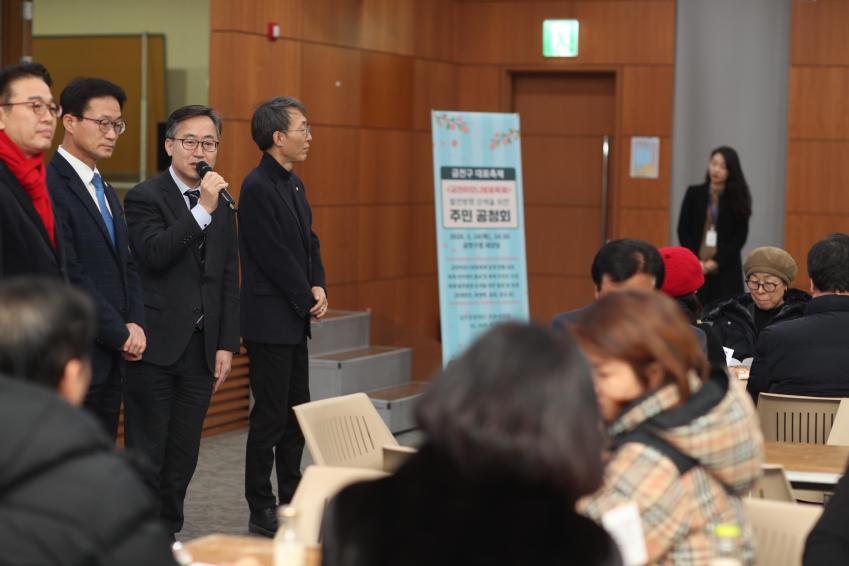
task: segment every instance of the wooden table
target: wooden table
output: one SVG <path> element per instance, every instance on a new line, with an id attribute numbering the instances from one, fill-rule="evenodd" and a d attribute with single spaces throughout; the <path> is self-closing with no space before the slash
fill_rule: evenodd
<path id="1" fill-rule="evenodd" d="M 765 442 L 764 463 L 782 465 L 791 484 L 798 489 L 832 490 L 845 471 L 849 457 L 849 446 L 833 446 L 827 445 Z"/>
<path id="2" fill-rule="evenodd" d="M 192 556 L 194 562 L 210 564 L 219 564 L 233 562 L 241 558 L 250 557 L 256 558 L 262 566 L 273 566 L 273 548 L 271 539 L 258 537 L 215 534 L 195 539 L 183 545 Z M 306 554 L 306 566 L 321 566 L 321 547 L 308 547 Z"/>

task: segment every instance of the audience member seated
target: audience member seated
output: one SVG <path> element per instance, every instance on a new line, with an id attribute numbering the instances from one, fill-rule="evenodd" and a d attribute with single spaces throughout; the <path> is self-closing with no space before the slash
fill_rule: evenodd
<path id="1" fill-rule="evenodd" d="M 808 304 L 803 317 L 767 326 L 760 333 L 747 387 L 755 402 L 760 392 L 813 396 L 836 397 L 849 397 L 849 348 L 846 343 L 849 330 L 849 236 L 837 232 L 814 244 L 807 255 L 807 268 L 811 281 L 812 300 Z"/>
<path id="2" fill-rule="evenodd" d="M 78 408 L 83 402 L 91 375 L 88 357 L 96 326 L 94 305 L 79 292 L 62 283 L 31 279 L 12 279 L 0 283 L 0 373 L 10 377 L 0 377 L 0 563 L 21 565 L 52 564 L 81 565 L 174 565 L 168 537 L 157 521 L 153 501 L 131 466 L 115 453 L 113 444 L 94 418 Z"/>
<path id="3" fill-rule="evenodd" d="M 804 566 L 828 566 L 849 564 L 849 518 L 849 470 L 846 470 L 836 486 L 834 493 L 827 503 L 822 515 L 808 536 L 805 547 L 803 562 Z"/>
<path id="4" fill-rule="evenodd" d="M 665 274 L 662 291 L 676 300 L 683 310 L 691 325 L 701 330 L 705 336 L 706 352 L 711 366 L 726 368 L 726 358 L 722 345 L 719 340 L 711 331 L 710 326 L 700 320 L 702 313 L 702 305 L 696 293 L 704 285 L 705 278 L 701 263 L 696 255 L 687 248 L 679 246 L 661 248 L 658 250 L 664 260 Z"/>
<path id="5" fill-rule="evenodd" d="M 575 500 L 600 486 L 602 469 L 600 421 L 589 368 L 570 336 L 559 336 L 541 327 L 507 323 L 488 332 L 432 383 L 417 409 L 417 421 L 427 437 L 426 444 L 391 477 L 346 487 L 329 505 L 323 519 L 323 553 L 325 566 L 470 565 L 580 564 L 584 566 L 622 564 L 614 542 L 600 526 L 573 511 Z"/>
<path id="6" fill-rule="evenodd" d="M 598 251 L 593 260 L 591 267 L 591 275 L 595 288 L 596 299 L 612 291 L 631 288 L 648 289 L 661 289 L 665 276 L 663 260 L 655 247 L 647 242 L 637 239 L 626 238 L 607 242 Z M 588 307 L 587 306 L 558 314 L 554 317 L 552 325 L 555 330 L 567 330 L 567 324 L 576 321 Z"/>
<path id="7" fill-rule="evenodd" d="M 611 444 L 602 489 L 579 502 L 579 509 L 597 521 L 621 505 L 636 504 L 640 515 L 649 564 L 707 564 L 713 554 L 712 533 L 717 524 L 730 523 L 742 527 L 741 541 L 746 565 L 753 559 L 752 533 L 745 523 L 740 500 L 759 476 L 762 457 L 762 439 L 755 411 L 740 384 L 720 368 L 713 368 L 708 380 L 708 364 L 677 303 L 659 293 L 631 290 L 606 295 L 584 314 L 572 331 L 593 364 L 596 391 Z"/>
<path id="8" fill-rule="evenodd" d="M 778 247 L 758 247 L 748 255 L 743 265 L 747 286 L 751 291 L 709 306 L 708 311 L 703 320 L 711 325 L 714 333 L 725 347 L 733 350 L 732 356 L 740 361 L 754 356 L 756 343 L 761 330 L 772 324 L 804 316 L 806 306 L 811 298 L 809 294 L 800 290 L 789 288 L 790 282 L 795 278 L 797 271 L 796 263 L 790 254 Z"/>

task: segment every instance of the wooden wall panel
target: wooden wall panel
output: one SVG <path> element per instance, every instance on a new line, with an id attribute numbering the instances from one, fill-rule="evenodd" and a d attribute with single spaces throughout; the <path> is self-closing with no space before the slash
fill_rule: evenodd
<path id="1" fill-rule="evenodd" d="M 360 171 L 358 201 L 364 204 L 391 203 L 395 204 L 415 201 L 413 178 L 414 156 L 414 140 L 412 132 L 403 130 L 371 129 L 361 129 L 359 142 L 361 149 L 359 171 Z"/>
<path id="2" fill-rule="evenodd" d="M 618 170 L 622 173 L 618 184 L 619 206 L 627 208 L 656 208 L 663 207 L 668 208 L 669 204 L 670 172 L 671 168 L 671 148 L 672 142 L 669 137 L 661 137 L 660 145 L 659 178 L 653 179 L 630 178 L 630 137 L 622 136 L 623 141 L 616 154 L 618 161 Z"/>
<path id="3" fill-rule="evenodd" d="M 302 67 L 310 71 L 303 74 L 302 84 L 303 100 L 308 109 L 311 122 L 315 124 L 359 126 L 361 122 L 360 106 L 362 73 L 360 52 L 357 50 L 307 43 L 303 43 Z"/>
<path id="4" fill-rule="evenodd" d="M 534 275 L 576 275 L 584 276 L 598 248 L 601 244 L 600 226 L 600 216 L 598 208 L 581 209 L 546 206 L 525 206 L 526 244 L 528 272 Z M 578 228 L 574 231 L 582 234 L 581 238 L 562 239 L 560 233 L 563 224 Z"/>
<path id="5" fill-rule="evenodd" d="M 787 209 L 796 212 L 807 212 L 828 211 L 834 213 L 849 213 L 849 169 L 846 165 L 849 161 L 849 140 L 837 141 L 822 141 L 790 140 L 788 144 L 787 177 L 787 185 L 795 189 L 787 193 Z"/>
<path id="6" fill-rule="evenodd" d="M 302 39 L 313 42 L 352 47 L 360 47 L 360 24 L 362 0 L 305 0 L 303 7 Z"/>
<path id="7" fill-rule="evenodd" d="M 481 3 L 458 3 L 454 35 L 455 59 L 462 63 L 519 64 L 570 66 L 585 64 L 624 64 L 631 63 L 672 65 L 674 58 L 675 4 L 667 1 L 616 1 L 600 2 L 586 0 L 571 2 L 538 2 L 524 1 Z M 542 20 L 553 18 L 578 18 L 581 23 L 578 58 L 570 59 L 547 59 L 542 56 Z"/>
<path id="8" fill-rule="evenodd" d="M 230 0 L 210 0 L 210 30 L 215 31 L 234 31 L 265 36 L 268 22 L 278 22 L 281 27 L 282 37 L 299 38 L 302 32 L 301 28 L 304 0 L 251 0 L 247 2 L 234 2 Z M 311 4 L 315 0 L 307 0 L 307 5 Z"/>
<path id="9" fill-rule="evenodd" d="M 359 287 L 358 283 L 347 283 L 343 284 L 335 283 L 328 283 L 327 293 L 328 299 L 333 304 L 335 309 L 346 310 L 355 310 L 360 308 L 358 303 Z"/>
<path id="10" fill-rule="evenodd" d="M 412 202 L 419 203 L 434 203 L 433 154 L 433 145 L 430 131 L 425 132 L 413 132 L 413 159 L 411 173 L 411 178 L 407 180 L 413 188 Z"/>
<path id="11" fill-rule="evenodd" d="M 668 209 L 629 209 L 621 208 L 619 212 L 616 224 L 616 230 L 612 237 L 618 238 L 629 237 L 644 239 L 656 246 L 668 246 Z"/>
<path id="12" fill-rule="evenodd" d="M 286 40 L 271 42 L 261 36 L 230 32 L 212 33 L 210 45 L 210 58 L 221 63 L 210 66 L 210 84 L 225 84 L 234 80 L 233 69 L 239 67 L 241 75 L 237 81 L 238 87 L 210 90 L 210 104 L 226 118 L 250 119 L 256 106 L 261 102 L 275 96 L 293 96 L 299 99 L 302 95 L 301 86 L 301 42 Z"/>
<path id="13" fill-rule="evenodd" d="M 406 57 L 364 51 L 362 56 L 363 60 L 362 95 L 361 99 L 362 109 L 362 125 L 366 127 L 408 129 L 412 129 L 412 111 L 414 72 L 413 59 Z"/>
<path id="14" fill-rule="evenodd" d="M 426 61 L 417 59 L 414 63 L 413 94 L 412 106 L 413 120 L 413 128 L 430 132 L 431 122 L 430 111 L 436 109 L 456 109 L 455 81 L 456 73 L 454 64 Z"/>
<path id="15" fill-rule="evenodd" d="M 531 155 L 539 162 L 545 163 L 545 167 L 531 167 L 523 168 L 523 183 L 525 204 L 533 205 L 565 205 L 591 207 L 599 207 L 601 203 L 599 196 L 599 188 L 596 181 L 602 168 L 602 148 L 599 139 L 587 137 L 560 137 L 526 134 L 521 138 L 523 163 L 528 163 Z M 584 165 L 579 168 L 570 167 L 568 162 L 561 157 L 568 154 Z"/>
<path id="16" fill-rule="evenodd" d="M 408 55 L 414 55 L 415 25 L 415 0 L 361 0 L 362 5 L 361 34 L 361 41 L 360 46 L 364 49 Z"/>
<path id="17" fill-rule="evenodd" d="M 295 167 L 296 174 L 302 178 L 307 188 L 309 201 L 312 206 L 329 205 L 354 205 L 357 201 L 359 172 L 360 168 L 360 135 L 358 129 L 349 127 L 337 127 L 317 125 L 312 127 L 312 139 L 308 159 Z M 310 120 L 313 116 L 312 109 L 308 107 Z"/>
<path id="18" fill-rule="evenodd" d="M 791 66 L 789 76 L 786 210 L 785 229 L 785 246 L 801 267 L 795 286 L 805 289 L 808 283 L 805 262 L 808 250 L 816 241 L 835 231 L 849 232 L 849 184 L 849 111 L 846 101 L 849 96 L 849 36 L 845 33 L 849 26 L 849 1 L 825 0 L 813 3 L 796 1 L 792 4 L 791 27 Z"/>
<path id="19" fill-rule="evenodd" d="M 849 107 L 846 103 L 849 98 L 849 67 L 807 67 L 791 66 L 789 75 L 788 110 L 788 138 L 827 139 L 849 139 Z"/>
<path id="20" fill-rule="evenodd" d="M 594 300 L 594 287 L 590 274 L 590 264 L 587 264 L 584 274 L 571 276 L 530 275 L 528 280 L 530 299 L 530 308 L 531 318 L 541 324 L 548 326 L 556 314 L 583 306 Z"/>
<path id="21" fill-rule="evenodd" d="M 814 2 L 796 0 L 792 4 L 791 27 L 791 65 L 846 65 L 849 60 L 849 36 L 846 32 L 849 21 L 849 3 L 844 0 L 822 0 Z"/>
<path id="22" fill-rule="evenodd" d="M 502 107 L 500 96 L 502 91 L 502 80 L 505 74 L 503 70 L 494 66 L 456 65 L 457 109 L 463 111 L 494 112 L 500 111 Z"/>
<path id="23" fill-rule="evenodd" d="M 359 226 L 357 217 L 346 207 L 313 206 L 313 229 L 319 236 L 321 244 L 321 255 L 327 280 L 336 283 L 354 283 L 358 281 L 357 264 L 357 246 Z"/>
<path id="24" fill-rule="evenodd" d="M 232 120 L 224 119 L 221 142 L 215 165 L 215 169 L 228 181 L 230 194 L 238 201 L 241 185 L 244 178 L 259 162 L 261 154 L 257 147 L 253 142 L 250 135 L 250 123 L 244 120 Z"/>
<path id="25" fill-rule="evenodd" d="M 628 135 L 645 136 L 672 136 L 672 113 L 674 86 L 672 66 L 625 66 L 622 75 L 622 124 L 621 133 Z"/>
<path id="26" fill-rule="evenodd" d="M 520 113 L 522 131 L 526 134 L 548 134 L 565 132 L 575 135 L 590 135 L 601 136 L 615 133 L 615 116 L 611 109 L 615 108 L 615 82 L 612 73 L 608 81 L 599 81 L 597 73 L 587 74 L 575 73 L 567 76 L 544 73 L 520 74 L 516 80 L 513 95 L 515 102 L 515 111 Z"/>

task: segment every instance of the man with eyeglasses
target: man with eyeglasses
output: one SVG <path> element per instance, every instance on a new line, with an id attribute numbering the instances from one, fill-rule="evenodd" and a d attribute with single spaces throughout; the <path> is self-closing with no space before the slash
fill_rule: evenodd
<path id="1" fill-rule="evenodd" d="M 141 283 L 129 246 L 129 237 L 120 201 L 113 187 L 103 180 L 96 163 L 112 156 L 119 137 L 127 127 L 121 115 L 126 96 L 121 87 L 104 79 L 79 77 L 68 84 L 60 95 L 63 111 L 64 138 L 47 169 L 47 182 L 62 230 L 69 279 L 87 292 L 96 304 L 98 321 L 97 336 L 91 353 L 92 381 L 84 404 L 99 420 L 113 441 L 117 435 L 122 383 L 126 360 L 139 361 L 146 345 Z"/>
<path id="2" fill-rule="evenodd" d="M 303 183 L 293 171 L 294 165 L 306 160 L 312 139 L 305 108 L 297 99 L 278 96 L 261 104 L 253 114 L 251 128 L 252 138 L 263 153 L 259 164 L 244 180 L 240 196 L 240 256 L 242 264 L 242 332 L 251 362 L 250 382 L 254 403 L 250 416 L 246 453 L 245 491 L 250 510 L 249 531 L 271 537 L 277 529 L 275 505 L 289 503 L 299 480 L 304 438 L 290 407 L 309 401 L 309 368 L 307 342 L 311 319 L 321 319 L 327 311 L 326 285 L 318 238 L 313 230 L 311 213 Z M 276 466 L 278 497 L 275 501 L 270 480 L 272 466 Z"/>
<path id="3" fill-rule="evenodd" d="M 0 278 L 22 275 L 40 275 L 65 279 L 65 264 L 60 225 L 56 220 L 54 208 L 48 193 L 43 152 L 50 148 L 61 107 L 55 103 L 50 89 L 52 82 L 50 75 L 42 65 L 35 63 L 24 63 L 0 69 Z"/>
<path id="4" fill-rule="evenodd" d="M 169 170 L 132 188 L 124 199 L 132 249 L 140 270 L 144 295 L 144 315 L 147 344 L 142 360 L 128 365 L 124 388 L 126 445 L 146 455 L 157 475 L 150 481 L 157 487 L 161 518 L 169 533 L 179 532 L 183 524 L 183 500 L 196 466 L 203 423 L 211 396 L 230 374 L 232 356 L 239 348 L 237 239 L 234 212 L 220 202 L 219 193 L 228 186 L 224 178 L 212 170 L 201 178 L 196 167 L 201 160 L 215 167 L 221 135 L 221 117 L 207 106 L 192 105 L 175 110 L 167 120 L 164 147 L 171 159 Z"/>

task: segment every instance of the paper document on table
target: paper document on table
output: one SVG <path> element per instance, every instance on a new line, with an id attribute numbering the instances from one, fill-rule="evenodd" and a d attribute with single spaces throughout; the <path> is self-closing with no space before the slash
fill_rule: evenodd
<path id="1" fill-rule="evenodd" d="M 602 516 L 601 521 L 603 526 L 615 541 L 626 566 L 636 566 L 644 564 L 648 561 L 646 546 L 638 507 L 636 503 L 631 502 L 612 509 Z"/>

